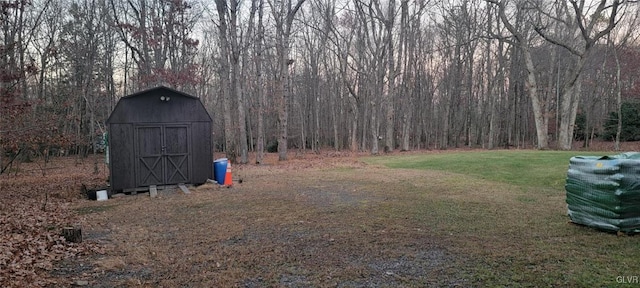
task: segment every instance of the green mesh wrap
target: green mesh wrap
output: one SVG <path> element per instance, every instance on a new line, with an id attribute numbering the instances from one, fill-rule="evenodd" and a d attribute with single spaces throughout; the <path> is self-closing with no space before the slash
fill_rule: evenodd
<path id="1" fill-rule="evenodd" d="M 634 152 L 629 152 L 617 155 L 600 157 L 594 156 L 577 156 L 571 158 L 566 181 L 566 201 L 568 205 L 568 214 L 572 222 L 608 231 L 616 232 L 618 231 L 631 234 L 640 233 L 640 153 Z"/>

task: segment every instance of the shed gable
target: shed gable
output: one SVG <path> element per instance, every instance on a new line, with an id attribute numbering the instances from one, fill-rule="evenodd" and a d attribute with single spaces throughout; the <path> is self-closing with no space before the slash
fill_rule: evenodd
<path id="1" fill-rule="evenodd" d="M 208 122 L 212 121 L 208 113 L 199 98 L 162 86 L 161 86 L 123 97 L 119 100 L 114 110 L 108 119 L 106 123 L 166 123 L 189 122 Z"/>

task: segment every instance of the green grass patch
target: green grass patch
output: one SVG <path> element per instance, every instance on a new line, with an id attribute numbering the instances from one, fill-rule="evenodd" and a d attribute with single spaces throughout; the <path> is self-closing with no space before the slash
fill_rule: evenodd
<path id="1" fill-rule="evenodd" d="M 468 175 L 481 179 L 506 183 L 522 187 L 563 189 L 570 157 L 581 155 L 603 155 L 602 152 L 548 151 L 524 150 L 499 150 L 501 151 L 459 152 L 393 156 L 373 157 L 368 157 L 363 160 L 367 163 L 385 166 L 391 168 L 401 168 L 444 171 Z"/>
<path id="2" fill-rule="evenodd" d="M 569 223 L 564 196 L 564 186 L 570 157 L 581 155 L 612 155 L 617 153 L 598 152 L 551 151 L 514 151 L 453 152 L 367 157 L 363 159 L 366 163 L 392 168 L 387 174 L 404 173 L 394 168 L 424 170 L 424 177 L 418 177 L 402 184 L 403 198 L 402 205 L 398 212 L 420 223 L 434 235 L 445 240 L 450 250 L 465 256 L 457 266 L 471 286 L 484 287 L 629 287 L 620 283 L 625 275 L 636 276 L 640 270 L 640 262 L 632 260 L 640 257 L 637 236 L 622 237 Z"/>

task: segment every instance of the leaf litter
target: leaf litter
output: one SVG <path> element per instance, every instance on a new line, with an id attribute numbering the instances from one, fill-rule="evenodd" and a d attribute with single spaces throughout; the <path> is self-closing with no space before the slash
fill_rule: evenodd
<path id="1" fill-rule="evenodd" d="M 80 243 L 68 243 L 61 235 L 62 227 L 78 225 L 78 215 L 70 208 L 73 203 L 82 200 L 81 185 L 97 185 L 106 181 L 106 171 L 93 175 L 93 161 L 69 157 L 54 160 L 59 168 L 48 168 L 44 173 L 39 163 L 23 163 L 18 171 L 7 174 L 0 175 L 0 231 L 4 231 L 0 235 L 0 287 L 31 287 L 64 286 L 65 282 L 50 275 L 55 271 L 57 262 L 67 259 L 73 259 L 87 255 L 103 253 L 103 248 L 89 241 Z"/>

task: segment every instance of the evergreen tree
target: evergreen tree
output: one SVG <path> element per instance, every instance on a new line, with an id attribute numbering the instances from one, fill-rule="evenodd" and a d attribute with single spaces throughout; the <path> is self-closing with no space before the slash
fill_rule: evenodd
<path id="1" fill-rule="evenodd" d="M 634 103 L 626 102 L 621 105 L 622 121 L 622 128 L 620 137 L 620 141 L 636 141 L 640 140 L 640 103 Z M 602 138 L 608 141 L 615 141 L 616 130 L 618 123 L 618 113 L 614 111 L 615 112 L 610 112 L 609 117 L 605 124 L 604 131 Z"/>

